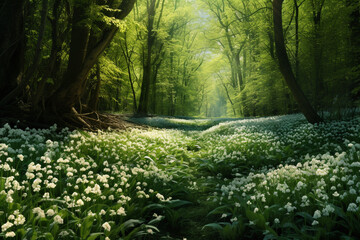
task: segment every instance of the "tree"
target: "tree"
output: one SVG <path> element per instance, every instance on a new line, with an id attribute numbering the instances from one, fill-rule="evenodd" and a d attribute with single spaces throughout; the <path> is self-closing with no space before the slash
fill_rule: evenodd
<path id="1" fill-rule="evenodd" d="M 306 118 L 310 123 L 318 123 L 323 121 L 311 105 L 298 84 L 292 71 L 285 45 L 283 33 L 282 18 L 282 8 L 283 0 L 273 0 L 273 9 L 274 27 L 274 31 L 276 51 L 279 63 L 279 67 L 282 74 L 287 84 L 299 106 L 300 109 Z"/>
<path id="2" fill-rule="evenodd" d="M 16 89 L 19 82 L 22 82 L 22 77 L 24 58 L 25 45 L 24 22 L 24 12 L 25 0 L 19 0 L 17 1 L 3 1 L 0 5 L 0 97 L 1 95 L 0 106 L 5 104 L 9 101 L 3 101 L 5 97 Z"/>
<path id="3" fill-rule="evenodd" d="M 147 29 L 147 37 L 146 54 L 143 61 L 143 79 L 142 83 L 140 99 L 138 108 L 137 113 L 143 115 L 147 115 L 148 113 L 150 87 L 152 72 L 152 50 L 155 43 L 154 21 L 156 10 L 156 0 L 151 0 L 147 2 L 147 12 L 148 16 Z"/>
<path id="4" fill-rule="evenodd" d="M 59 87 L 50 100 L 51 107 L 54 112 L 61 115 L 65 113 L 69 113 L 74 112 L 74 106 L 79 100 L 82 94 L 87 77 L 90 71 L 106 48 L 108 46 L 118 30 L 118 26 L 108 26 L 102 22 L 98 23 L 100 29 L 103 29 L 101 33 L 92 32 L 88 24 L 90 11 L 90 2 L 86 1 L 76 2 L 73 10 L 71 38 L 68 67 L 66 72 Z M 133 7 L 136 0 L 123 0 L 117 8 L 119 10 L 114 15 L 116 19 L 122 20 L 129 14 Z M 114 8 L 115 6 L 110 6 Z"/>

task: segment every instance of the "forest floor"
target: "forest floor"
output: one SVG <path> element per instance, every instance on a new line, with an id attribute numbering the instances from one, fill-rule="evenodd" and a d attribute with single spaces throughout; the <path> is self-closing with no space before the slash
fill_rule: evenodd
<path id="1" fill-rule="evenodd" d="M 345 121 L 331 121 L 317 125 L 308 124 L 301 114 L 275 117 L 248 119 L 201 119 L 154 117 L 150 118 L 126 118 L 136 124 L 124 129 L 89 132 L 78 130 L 59 129 L 56 125 L 44 130 L 22 129 L 5 124 L 0 130 L 0 218 L 1 228 L 0 239 L 13 236 L 18 239 L 136 239 L 185 239 L 189 240 L 224 239 L 360 239 L 360 206 L 360 117 Z"/>

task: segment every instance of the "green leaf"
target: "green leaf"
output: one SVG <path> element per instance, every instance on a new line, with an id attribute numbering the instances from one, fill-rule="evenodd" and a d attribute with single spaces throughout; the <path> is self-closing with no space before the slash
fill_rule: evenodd
<path id="1" fill-rule="evenodd" d="M 213 215 L 216 214 L 221 214 L 225 213 L 225 210 L 229 210 L 231 206 L 229 205 L 225 205 L 218 207 L 208 213 L 207 216 Z"/>
<path id="2" fill-rule="evenodd" d="M 266 222 L 264 216 L 261 214 L 254 213 L 254 212 L 248 209 L 246 209 L 246 215 L 250 221 L 253 221 L 256 225 L 257 226 L 263 230 L 267 229 L 266 228 Z"/>
<path id="3" fill-rule="evenodd" d="M 80 235 L 81 239 L 86 239 L 89 234 L 90 234 L 92 226 L 94 221 L 94 217 L 92 216 L 88 216 L 82 221 L 80 231 Z"/>
<path id="4" fill-rule="evenodd" d="M 222 231 L 223 228 L 220 224 L 216 223 L 212 223 L 204 225 L 202 229 L 206 229 L 204 228 L 208 227 L 218 231 Z"/>
<path id="5" fill-rule="evenodd" d="M 193 203 L 189 201 L 181 200 L 171 200 L 173 201 L 169 201 L 166 206 L 170 208 L 176 208 L 181 207 L 187 205 L 192 205 Z"/>
<path id="6" fill-rule="evenodd" d="M 59 230 L 59 225 L 58 224 L 54 222 L 55 223 L 50 224 L 50 230 L 52 235 L 55 236 L 56 236 Z"/>
<path id="7" fill-rule="evenodd" d="M 151 220 L 151 221 L 148 222 L 148 224 L 154 224 L 159 222 L 165 218 L 164 216 L 159 216 L 161 217 L 156 217 L 156 218 Z"/>
<path id="8" fill-rule="evenodd" d="M 44 234 L 45 239 L 49 240 L 53 240 L 54 239 L 53 235 L 49 232 L 48 232 Z"/>
<path id="9" fill-rule="evenodd" d="M 105 233 L 99 232 L 97 233 L 91 233 L 87 239 L 88 240 L 94 240 L 99 236 L 103 235 Z"/>
<path id="10" fill-rule="evenodd" d="M 143 222 L 143 221 L 136 219 L 130 219 L 128 220 L 121 225 L 122 227 L 123 225 L 123 229 L 126 230 L 130 228 L 132 228 L 136 226 L 134 225 L 142 224 Z"/>
<path id="11" fill-rule="evenodd" d="M 111 235 L 118 235 L 120 231 L 122 235 L 125 236 L 125 231 L 131 228 L 135 227 L 135 225 L 142 224 L 143 222 L 143 221 L 135 219 L 130 219 L 123 223 L 119 226 L 115 228 L 111 231 Z"/>

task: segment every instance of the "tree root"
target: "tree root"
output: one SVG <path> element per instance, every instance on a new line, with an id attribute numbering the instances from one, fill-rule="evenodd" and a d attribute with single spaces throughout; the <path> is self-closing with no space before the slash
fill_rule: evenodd
<path id="1" fill-rule="evenodd" d="M 12 106 L 8 106 L 5 108 L 0 108 L 0 127 L 6 123 L 8 123 L 13 126 L 17 125 L 20 128 L 26 129 L 26 127 L 35 128 L 47 128 L 56 123 L 60 129 L 66 127 L 72 130 L 81 129 L 89 131 L 106 130 L 110 129 L 119 130 L 124 130 L 134 128 L 139 128 L 144 129 L 145 127 L 134 123 L 128 122 L 122 116 L 113 114 L 103 113 L 99 113 L 93 110 L 83 113 L 79 113 L 75 108 L 71 109 L 71 112 L 61 116 L 61 115 L 51 112 L 42 111 L 39 118 L 39 113 L 32 112 L 31 108 L 23 108 Z"/>

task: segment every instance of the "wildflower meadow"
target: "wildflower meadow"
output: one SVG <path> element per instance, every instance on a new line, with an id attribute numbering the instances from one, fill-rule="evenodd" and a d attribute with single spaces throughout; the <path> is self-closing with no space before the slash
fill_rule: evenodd
<path id="1" fill-rule="evenodd" d="M 113 130 L 90 132 L 77 130 L 61 129 L 54 125 L 48 129 L 23 129 L 6 124 L 0 128 L 0 239 L 86 239 L 90 240 L 129 239 L 205 239 L 360 239 L 360 117 L 345 121 L 332 121 L 314 125 L 307 123 L 302 115 L 283 116 L 237 120 L 210 120 L 151 118 L 138 120 L 154 126 L 147 129 Z M 167 129 L 158 128 L 167 123 Z"/>

